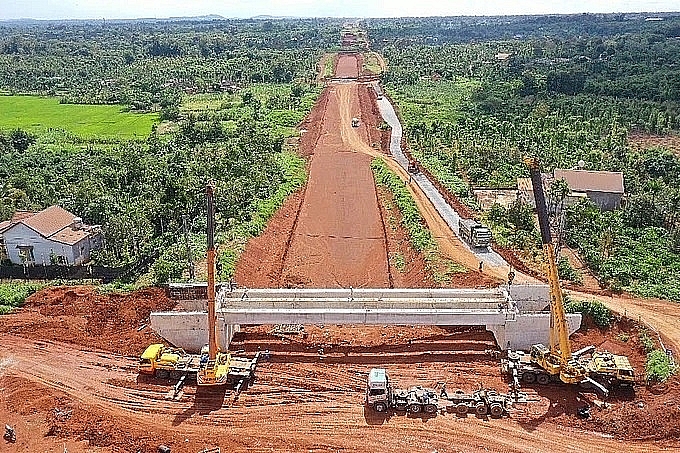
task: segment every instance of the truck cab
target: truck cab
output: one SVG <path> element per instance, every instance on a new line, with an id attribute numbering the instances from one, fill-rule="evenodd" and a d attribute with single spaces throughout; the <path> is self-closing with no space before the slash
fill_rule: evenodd
<path id="1" fill-rule="evenodd" d="M 139 366 L 139 372 L 143 374 L 157 375 L 159 377 L 167 377 L 171 371 L 175 370 L 178 364 L 187 354 L 181 349 L 170 348 L 162 344 L 152 344 L 146 348 L 140 359 Z"/>
<path id="2" fill-rule="evenodd" d="M 377 412 L 385 412 L 390 406 L 391 398 L 391 391 L 388 374 L 385 369 L 379 368 L 375 368 L 370 371 L 367 382 L 366 395 L 366 405 L 368 406 Z"/>
<path id="3" fill-rule="evenodd" d="M 164 348 L 164 344 L 153 344 L 148 346 L 141 356 L 139 364 L 139 372 L 143 374 L 148 374 L 152 375 L 155 374 L 156 362 L 160 356 L 161 353 Z"/>
<path id="4" fill-rule="evenodd" d="M 487 247 L 491 244 L 492 234 L 489 228 L 472 219 L 459 219 L 459 231 L 461 238 L 473 247 L 481 247 L 479 248 Z"/>
<path id="5" fill-rule="evenodd" d="M 606 351 L 593 353 L 588 365 L 588 368 L 598 381 L 603 381 L 608 387 L 633 387 L 635 383 L 635 378 L 634 371 L 627 356 L 616 355 Z"/>

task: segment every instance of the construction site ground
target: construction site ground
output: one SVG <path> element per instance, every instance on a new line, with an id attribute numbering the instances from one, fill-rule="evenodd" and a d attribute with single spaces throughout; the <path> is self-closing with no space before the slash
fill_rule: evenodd
<path id="1" fill-rule="evenodd" d="M 481 385 L 501 391 L 508 390 L 492 352 L 499 350 L 491 334 L 478 327 L 445 328 L 429 326 L 305 326 L 304 334 L 279 334 L 270 326 L 244 326 L 231 347 L 249 354 L 268 349 L 272 357 L 258 366 L 256 383 L 237 397 L 231 390 L 204 390 L 188 384 L 177 399 L 172 399 L 172 382 L 138 375 L 137 358 L 148 344 L 161 340 L 148 327 L 150 310 L 170 310 L 174 305 L 162 289 L 149 289 L 125 295 L 98 294 L 94 287 L 50 287 L 30 297 L 22 310 L 0 318 L 0 421 L 16 427 L 17 444 L 0 441 L 0 452 L 120 452 L 155 452 L 162 443 L 176 452 L 194 453 L 210 447 L 239 452 L 304 451 L 482 452 L 669 451 L 680 447 L 680 382 L 677 377 L 662 385 L 640 386 L 634 394 L 614 394 L 606 408 L 593 407 L 591 419 L 580 420 L 575 413 L 595 397 L 564 386 L 531 387 L 525 389 L 535 401 L 512 411 L 509 418 L 494 419 L 448 414 L 430 418 L 399 415 L 377 416 L 363 407 L 366 374 L 373 367 L 385 367 L 400 386 L 446 382 L 448 390 L 472 391 Z M 329 84 L 304 124 L 299 151 L 309 159 L 308 186 L 291 196 L 260 237 L 250 241 L 237 267 L 236 282 L 249 287 L 338 286 L 426 287 L 435 285 L 423 257 L 410 246 L 388 192 L 376 189 L 368 166 L 372 157 L 385 154 L 374 97 L 366 86 L 358 83 Z M 670 347 L 680 351 L 680 306 L 664 301 L 614 298 L 607 303 L 657 327 Z M 645 359 L 639 344 L 638 323 L 624 320 L 605 332 L 591 326 L 573 336 L 574 348 L 590 344 L 628 355 L 641 375 Z M 450 287 L 493 286 L 499 280 L 474 269 L 455 275 Z M 443 253 L 465 265 L 470 259 L 450 235 L 442 231 L 436 235 Z M 361 65 L 352 55 L 340 55 L 335 75 L 356 76 Z M 422 211 L 428 225 L 440 225 L 433 210 Z M 405 268 L 393 264 L 396 255 L 404 256 Z M 361 117 L 359 128 L 349 126 L 351 117 Z"/>

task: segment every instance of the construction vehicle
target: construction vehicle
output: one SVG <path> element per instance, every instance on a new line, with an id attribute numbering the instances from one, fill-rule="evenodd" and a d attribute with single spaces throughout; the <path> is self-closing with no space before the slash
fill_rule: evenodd
<path id="1" fill-rule="evenodd" d="M 351 126 L 354 127 L 359 127 L 360 121 L 358 118 L 354 117 L 351 120 Z"/>
<path id="2" fill-rule="evenodd" d="M 449 394 L 444 391 L 443 394 L 447 400 L 451 403 L 448 410 L 459 415 L 465 415 L 469 413 L 481 416 L 490 415 L 493 417 L 500 417 L 507 414 L 512 403 L 512 399 L 493 390 L 481 389 L 471 393 L 466 393 L 461 390 L 456 390 L 453 394 Z"/>
<path id="3" fill-rule="evenodd" d="M 186 353 L 183 349 L 169 347 L 162 344 L 151 344 L 144 352 L 141 357 L 139 365 L 139 373 L 151 375 L 162 378 L 180 379 L 185 373 L 194 374 L 197 372 L 200 360 L 200 356 Z"/>
<path id="4" fill-rule="evenodd" d="M 466 393 L 461 390 L 457 390 L 451 394 L 447 392 L 444 383 L 438 383 L 439 388 L 430 388 L 419 386 L 402 389 L 393 387 L 386 370 L 381 368 L 374 368 L 368 374 L 365 402 L 368 407 L 378 413 L 384 413 L 390 410 L 413 414 L 436 414 L 442 409 L 459 415 L 474 414 L 481 416 L 490 415 L 494 417 L 500 417 L 507 414 L 513 403 L 523 403 L 528 402 L 527 396 L 519 391 L 512 394 L 502 394 L 492 390 L 480 389 L 472 393 Z"/>
<path id="5" fill-rule="evenodd" d="M 418 166 L 415 161 L 409 159 L 407 167 L 407 172 L 413 174 L 418 174 L 420 171 Z"/>
<path id="6" fill-rule="evenodd" d="M 177 380 L 184 379 L 197 380 L 198 372 L 201 366 L 201 362 L 206 362 L 210 359 L 207 345 L 202 348 L 201 354 L 190 354 L 179 348 L 170 347 L 163 344 L 153 344 L 148 346 L 142 355 L 139 364 L 139 372 L 160 378 Z M 260 357 L 259 351 L 253 359 L 234 356 L 227 354 L 226 360 L 229 365 L 225 383 L 229 385 L 243 386 L 252 382 L 255 370 Z"/>
<path id="7" fill-rule="evenodd" d="M 215 257 L 214 234 L 215 230 L 214 213 L 214 188 L 209 184 L 206 189 L 207 209 L 207 256 L 208 278 L 207 292 L 208 306 L 208 345 L 203 347 L 200 354 L 188 354 L 183 349 L 173 348 L 160 344 L 153 344 L 147 347 L 140 359 L 139 368 L 139 373 L 152 375 L 162 378 L 178 379 L 175 389 L 176 394 L 187 379 L 195 379 L 198 386 L 210 386 L 233 385 L 238 393 L 253 382 L 256 367 L 260 356 L 259 351 L 253 359 L 237 356 L 219 350 L 217 338 L 215 296 Z"/>
<path id="8" fill-rule="evenodd" d="M 492 234 L 489 228 L 472 219 L 461 219 L 459 221 L 459 229 L 460 237 L 472 247 L 482 248 L 490 246 Z"/>
<path id="9" fill-rule="evenodd" d="M 375 368 L 370 371 L 367 382 L 366 395 L 366 405 L 377 412 L 385 412 L 390 409 L 417 414 L 423 412 L 429 414 L 435 414 L 438 410 L 438 400 L 437 395 L 433 390 L 420 387 L 412 387 L 408 389 L 403 389 L 393 388 L 391 384 L 386 370 L 381 368 L 376 370 Z"/>
<path id="10" fill-rule="evenodd" d="M 519 388 L 519 382 L 546 384 L 559 381 L 568 384 L 578 384 L 585 388 L 591 388 L 606 397 L 612 387 L 622 386 L 632 387 L 635 381 L 634 372 L 627 357 L 613 354 L 606 351 L 596 353 L 594 347 L 590 346 L 572 354 L 565 311 L 556 263 L 555 250 L 553 245 L 540 170 L 539 160 L 530 157 L 525 161 L 529 167 L 536 204 L 544 255 L 548 265 L 548 278 L 550 290 L 550 324 L 549 347 L 542 344 L 534 344 L 528 353 L 521 351 L 508 351 L 507 358 L 502 361 L 502 371 L 511 376 L 515 386 Z"/>

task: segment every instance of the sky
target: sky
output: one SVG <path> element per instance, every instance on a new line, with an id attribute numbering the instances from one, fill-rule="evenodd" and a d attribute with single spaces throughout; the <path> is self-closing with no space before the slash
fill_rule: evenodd
<path id="1" fill-rule="evenodd" d="M 373 0 L 244 0 L 238 1 L 224 0 L 6 0 L 0 0 L 0 20 L 24 18 L 43 19 L 88 19 L 159 18 L 216 14 L 230 18 L 234 17 L 245 18 L 261 15 L 306 17 L 391 17 L 414 16 L 544 14 L 553 13 L 563 14 L 574 13 L 680 11 L 680 2 L 676 0 L 608 0 L 576 1 L 572 0 L 552 1 L 522 0 Z"/>

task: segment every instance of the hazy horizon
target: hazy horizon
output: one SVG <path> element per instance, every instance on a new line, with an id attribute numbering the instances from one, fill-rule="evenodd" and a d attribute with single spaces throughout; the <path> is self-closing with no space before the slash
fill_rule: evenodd
<path id="1" fill-rule="evenodd" d="M 333 1 L 327 0 L 253 0 L 248 2 L 209 0 L 196 0 L 189 2 L 182 0 L 145 0 L 112 2 L 103 0 L 62 0 L 58 2 L 51 0 L 14 0 L 0 10 L 0 20 L 25 19 L 51 20 L 74 19 L 124 19 L 185 17 L 219 15 L 228 18 L 247 18 L 259 16 L 326 17 L 356 17 L 360 18 L 446 16 L 500 16 L 504 15 L 602 13 L 679 12 L 680 7 L 676 1 L 659 0 L 645 1 L 613 0 L 609 1 L 595 0 L 587 2 L 569 0 L 537 3 L 529 0 L 520 0 L 509 2 L 494 0 L 486 2 L 467 0 L 448 2 L 422 0 L 415 5 L 406 0 L 382 1 L 372 3 L 356 0 Z"/>

